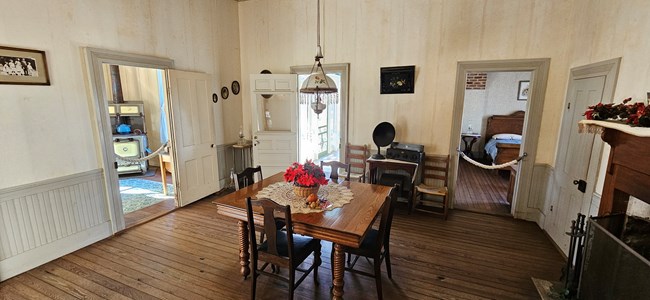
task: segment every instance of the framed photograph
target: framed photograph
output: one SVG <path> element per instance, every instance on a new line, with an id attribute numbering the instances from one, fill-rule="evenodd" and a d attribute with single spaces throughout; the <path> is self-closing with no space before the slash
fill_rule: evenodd
<path id="1" fill-rule="evenodd" d="M 240 85 L 238 81 L 233 81 L 231 85 L 231 90 L 234 95 L 238 95 L 240 91 Z"/>
<path id="2" fill-rule="evenodd" d="M 380 94 L 387 94 L 414 93 L 415 65 L 411 66 L 387 67 L 382 67 L 380 70 Z"/>
<path id="3" fill-rule="evenodd" d="M 0 46 L 0 84 L 44 85 L 50 85 L 49 75 L 44 51 L 8 47 Z"/>
<path id="4" fill-rule="evenodd" d="M 529 89 L 530 81 L 519 81 L 518 92 L 517 100 L 526 101 L 528 98 L 529 93 Z"/>
<path id="5" fill-rule="evenodd" d="M 229 97 L 229 92 L 228 88 L 224 86 L 224 87 L 221 88 L 221 98 L 225 100 L 226 99 Z"/>

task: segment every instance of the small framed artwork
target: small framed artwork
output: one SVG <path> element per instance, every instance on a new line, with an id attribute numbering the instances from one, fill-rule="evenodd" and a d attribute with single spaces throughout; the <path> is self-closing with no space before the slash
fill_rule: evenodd
<path id="1" fill-rule="evenodd" d="M 387 67 L 382 67 L 380 70 L 380 94 L 387 94 L 414 93 L 415 65 L 411 66 Z"/>
<path id="2" fill-rule="evenodd" d="M 229 97 L 229 92 L 228 88 L 224 86 L 223 88 L 222 86 L 221 93 L 221 98 L 225 100 L 226 99 Z"/>
<path id="3" fill-rule="evenodd" d="M 240 91 L 240 85 L 238 81 L 233 81 L 231 85 L 231 90 L 234 95 L 238 95 Z"/>
<path id="4" fill-rule="evenodd" d="M 42 85 L 50 85 L 49 75 L 44 51 L 27 49 L 16 48 L 0 46 L 0 84 Z"/>
<path id="5" fill-rule="evenodd" d="M 517 100 L 524 101 L 528 100 L 529 90 L 530 81 L 519 81 L 518 92 Z"/>

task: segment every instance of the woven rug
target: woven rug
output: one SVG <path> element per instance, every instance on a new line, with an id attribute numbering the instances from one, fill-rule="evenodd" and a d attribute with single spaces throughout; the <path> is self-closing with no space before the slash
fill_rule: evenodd
<path id="1" fill-rule="evenodd" d="M 143 179 L 132 178 L 132 179 L 119 179 L 120 187 L 120 192 L 122 200 L 123 211 L 125 214 L 157 203 L 165 200 L 174 199 L 174 192 L 173 185 L 167 184 L 168 195 L 167 196 L 163 194 L 162 183 Z"/>

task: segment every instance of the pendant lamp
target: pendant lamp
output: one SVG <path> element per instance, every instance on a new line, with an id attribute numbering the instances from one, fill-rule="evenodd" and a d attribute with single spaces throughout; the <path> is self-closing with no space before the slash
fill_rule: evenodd
<path id="1" fill-rule="evenodd" d="M 300 89 L 300 104 L 309 104 L 315 113 L 318 115 L 325 110 L 328 104 L 338 103 L 338 90 L 335 83 L 324 71 L 321 62 L 324 57 L 323 56 L 320 43 L 320 0 L 317 0 L 317 52 L 315 56 L 315 61 L 313 65 L 309 76 L 303 83 Z"/>

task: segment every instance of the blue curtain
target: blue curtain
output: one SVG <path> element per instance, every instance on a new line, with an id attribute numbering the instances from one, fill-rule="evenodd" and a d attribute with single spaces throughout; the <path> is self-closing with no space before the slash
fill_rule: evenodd
<path id="1" fill-rule="evenodd" d="M 168 141 L 167 120 L 165 112 L 165 96 L 166 98 L 165 90 L 165 86 L 164 88 L 165 83 L 163 70 L 157 70 L 157 76 L 159 95 L 159 105 L 161 114 L 160 115 L 160 140 L 162 144 Z"/>

